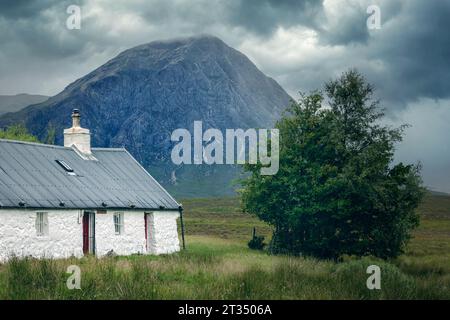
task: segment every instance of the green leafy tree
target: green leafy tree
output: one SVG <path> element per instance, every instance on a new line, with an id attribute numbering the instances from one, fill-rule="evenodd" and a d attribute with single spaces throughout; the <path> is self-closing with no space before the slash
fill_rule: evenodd
<path id="1" fill-rule="evenodd" d="M 274 227 L 274 232 L 270 248 L 271 252 L 310 255 L 323 258 L 337 259 L 345 254 L 362 256 L 369 255 L 385 258 L 399 256 L 410 237 L 410 233 L 419 224 L 419 217 L 415 210 L 424 194 L 420 174 L 420 165 L 392 164 L 395 143 L 401 141 L 404 126 L 394 129 L 379 124 L 383 114 L 379 107 L 379 102 L 373 99 L 373 89 L 356 70 L 345 72 L 339 79 L 326 83 L 324 92 L 313 92 L 309 95 L 302 95 L 300 100 L 291 104 L 287 112 L 276 126 L 280 131 L 280 170 L 275 176 L 262 176 L 259 172 L 260 166 L 244 166 L 250 174 L 242 183 L 242 203 L 244 211 L 254 214 Z"/>
<path id="2" fill-rule="evenodd" d="M 45 141 L 46 144 L 54 145 L 56 140 L 56 128 L 50 123 L 47 129 L 47 135 Z"/>
<path id="3" fill-rule="evenodd" d="M 13 125 L 5 129 L 0 129 L 0 139 L 16 140 L 20 141 L 33 142 L 39 142 L 38 138 L 29 133 L 26 128 L 22 125 L 20 124 L 16 124 L 18 125 Z"/>

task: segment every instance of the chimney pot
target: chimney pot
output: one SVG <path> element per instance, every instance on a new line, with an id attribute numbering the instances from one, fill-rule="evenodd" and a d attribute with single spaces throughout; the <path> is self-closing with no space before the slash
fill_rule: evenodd
<path id="1" fill-rule="evenodd" d="M 73 128 L 79 128 L 80 126 L 80 111 L 78 109 L 74 109 L 72 113 L 72 116 Z"/>
<path id="2" fill-rule="evenodd" d="M 79 109 L 73 109 L 72 114 L 72 128 L 66 129 L 64 131 L 64 147 L 70 147 L 75 146 L 79 151 L 87 155 L 91 155 L 91 150 L 90 131 L 81 127 L 80 122 L 80 113 Z"/>

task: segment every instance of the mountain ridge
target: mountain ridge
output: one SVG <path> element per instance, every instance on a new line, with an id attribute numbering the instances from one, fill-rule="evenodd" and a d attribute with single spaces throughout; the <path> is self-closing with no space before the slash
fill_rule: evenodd
<path id="1" fill-rule="evenodd" d="M 220 166 L 192 167 L 171 165 L 170 151 L 173 144 L 170 140 L 171 132 L 180 127 L 192 131 L 193 121 L 202 120 L 205 128 L 271 128 L 291 98 L 275 80 L 266 76 L 243 54 L 227 45 L 219 38 L 205 35 L 171 40 L 155 41 L 128 49 L 86 75 L 68 85 L 62 92 L 42 103 L 33 105 L 18 112 L 0 116 L 0 128 L 20 121 L 34 134 L 44 141 L 49 127 L 56 128 L 56 144 L 62 144 L 62 130 L 70 126 L 70 111 L 76 107 L 82 112 L 82 125 L 92 130 L 92 146 L 103 147 L 125 147 L 170 190 L 176 194 L 194 196 L 201 196 L 229 194 L 232 189 L 229 184 L 239 171 L 234 167 Z M 220 181 L 221 186 L 211 185 L 192 194 L 185 189 L 192 187 L 192 183 L 207 184 L 205 179 Z"/>

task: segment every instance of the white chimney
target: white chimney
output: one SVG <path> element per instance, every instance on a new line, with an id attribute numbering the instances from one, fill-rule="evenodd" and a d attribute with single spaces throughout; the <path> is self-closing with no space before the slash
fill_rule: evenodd
<path id="1" fill-rule="evenodd" d="M 74 109 L 72 115 L 72 119 L 73 123 L 72 128 L 66 129 L 64 131 L 64 147 L 70 147 L 75 146 L 79 151 L 86 155 L 91 155 L 90 130 L 81 128 L 80 123 L 80 113 L 78 109 Z"/>

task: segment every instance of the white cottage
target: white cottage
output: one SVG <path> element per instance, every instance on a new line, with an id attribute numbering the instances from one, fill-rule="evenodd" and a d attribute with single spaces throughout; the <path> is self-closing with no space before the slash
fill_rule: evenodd
<path id="1" fill-rule="evenodd" d="M 87 254 L 102 256 L 113 252 L 118 255 L 143 254 L 159 254 L 172 253 L 180 250 L 180 245 L 177 227 L 177 218 L 181 219 L 183 246 L 184 236 L 182 217 L 182 206 L 123 148 L 91 148 L 89 129 L 80 128 L 80 113 L 75 109 L 72 115 L 73 123 L 72 128 L 64 130 L 64 147 L 50 145 L 4 140 L 0 140 L 0 261 L 6 261 L 11 255 L 22 256 L 61 258 L 73 256 L 80 257 Z"/>

